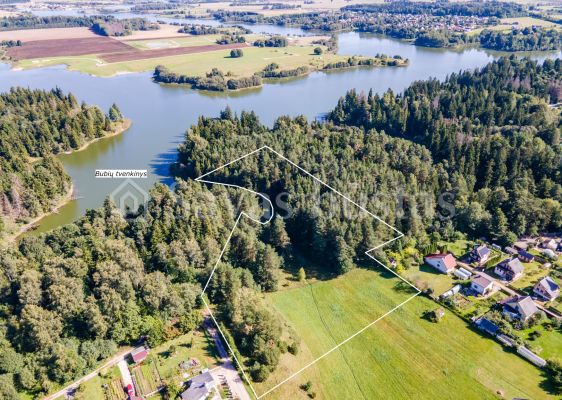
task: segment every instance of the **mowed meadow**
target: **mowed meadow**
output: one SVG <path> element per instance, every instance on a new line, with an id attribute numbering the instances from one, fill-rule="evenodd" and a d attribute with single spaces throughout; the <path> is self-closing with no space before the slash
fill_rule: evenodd
<path id="1" fill-rule="evenodd" d="M 472 330 L 464 321 L 447 311 L 445 317 L 437 324 L 423 318 L 424 313 L 437 307 L 431 300 L 419 295 L 267 395 L 267 399 L 307 399 L 307 393 L 298 387 L 310 380 L 317 399 L 493 399 L 502 398 L 555 399 L 541 388 L 543 378 L 539 370 L 516 355 L 503 350 L 498 343 Z M 258 394 L 263 394 L 350 335 L 349 331 L 365 321 L 365 325 L 387 312 L 396 301 L 410 297 L 411 293 L 388 273 L 357 268 L 336 279 L 305 284 L 267 295 L 267 299 L 285 318 L 302 340 L 298 356 L 285 354 L 277 370 L 266 382 L 253 384 Z"/>

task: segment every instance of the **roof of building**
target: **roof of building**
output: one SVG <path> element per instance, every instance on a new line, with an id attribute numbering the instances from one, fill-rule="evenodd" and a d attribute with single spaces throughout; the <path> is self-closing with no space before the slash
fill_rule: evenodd
<path id="1" fill-rule="evenodd" d="M 530 296 L 517 296 L 517 295 L 504 300 L 500 303 L 518 312 L 519 315 L 526 319 L 531 316 L 538 312 L 539 310 L 535 302 L 531 298 Z"/>
<path id="2" fill-rule="evenodd" d="M 476 246 L 475 251 L 481 259 L 490 253 L 490 249 L 484 245 L 481 245 L 477 247 Z"/>
<path id="3" fill-rule="evenodd" d="M 209 394 L 211 386 L 215 386 L 215 382 L 213 377 L 210 372 L 205 372 L 196 376 L 195 376 L 188 381 L 189 388 L 181 394 L 180 397 L 183 400 L 198 400 L 205 397 Z"/>
<path id="4" fill-rule="evenodd" d="M 518 254 L 518 250 L 513 247 L 505 247 L 504 249 L 506 253 L 513 255 Z"/>
<path id="5" fill-rule="evenodd" d="M 452 254 L 448 253 L 449 254 L 435 254 L 429 255 L 425 257 L 426 259 L 437 260 L 442 260 L 442 261 L 445 266 L 447 270 L 451 270 L 456 267 L 457 263 L 455 258 Z"/>
<path id="6" fill-rule="evenodd" d="M 479 329 L 483 330 L 493 335 L 494 335 L 498 332 L 500 328 L 496 325 L 487 319 L 485 318 L 481 318 L 476 321 L 476 325 L 477 325 Z"/>
<path id="7" fill-rule="evenodd" d="M 134 362 L 138 362 L 143 360 L 147 357 L 148 353 L 148 349 L 146 347 L 142 346 L 136 348 L 131 351 L 131 356 Z"/>
<path id="8" fill-rule="evenodd" d="M 550 295 L 554 297 L 558 295 L 560 289 L 559 285 L 554 282 L 549 276 L 547 276 L 537 283 L 535 287 L 539 287 L 539 286 Z"/>
<path id="9" fill-rule="evenodd" d="M 513 258 L 510 260 L 505 260 L 498 264 L 497 266 L 498 268 L 510 271 L 514 274 L 522 273 L 524 270 L 524 266 L 523 266 L 518 258 Z"/>
<path id="10" fill-rule="evenodd" d="M 477 285 L 484 289 L 490 286 L 490 285 L 494 282 L 489 279 L 481 275 L 478 275 L 472 282 L 472 283 Z"/>
<path id="11" fill-rule="evenodd" d="M 534 259 L 535 256 L 527 251 L 521 250 L 520 252 L 519 250 L 519 255 L 527 259 Z"/>

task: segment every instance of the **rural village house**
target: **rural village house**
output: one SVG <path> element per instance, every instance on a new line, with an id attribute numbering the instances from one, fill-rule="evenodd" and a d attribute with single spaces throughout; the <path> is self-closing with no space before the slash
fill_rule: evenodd
<path id="1" fill-rule="evenodd" d="M 503 261 L 497 264 L 493 272 L 498 275 L 502 279 L 506 281 L 514 281 L 520 278 L 523 274 L 524 268 L 521 262 L 518 258 L 511 258 L 513 259 Z"/>
<path id="2" fill-rule="evenodd" d="M 493 290 L 494 286 L 493 281 L 489 280 L 489 279 L 481 275 L 478 275 L 471 283 L 470 288 L 479 295 L 485 295 L 489 293 Z"/>
<path id="3" fill-rule="evenodd" d="M 520 261 L 526 263 L 532 262 L 534 260 L 535 256 L 527 251 L 521 250 L 517 255 Z"/>
<path id="4" fill-rule="evenodd" d="M 452 272 L 456 268 L 457 264 L 456 260 L 452 254 L 432 254 L 434 255 L 429 255 L 425 257 L 425 262 L 429 265 L 443 273 L 448 274 Z"/>
<path id="5" fill-rule="evenodd" d="M 554 282 L 549 276 L 547 276 L 541 280 L 534 286 L 533 291 L 536 295 L 548 301 L 551 301 L 559 297 L 560 293 L 560 289 L 559 285 Z"/>
<path id="6" fill-rule="evenodd" d="M 558 243 L 553 239 L 547 239 L 543 241 L 541 246 L 546 249 L 550 249 L 551 250 L 556 251 L 558 247 Z"/>
<path id="7" fill-rule="evenodd" d="M 210 372 L 207 371 L 192 378 L 188 382 L 188 389 L 183 392 L 180 396 L 181 400 L 207 400 L 212 391 L 217 387 L 216 382 Z"/>
<path id="8" fill-rule="evenodd" d="M 480 265 L 481 265 L 485 264 L 489 259 L 491 254 L 491 250 L 484 245 L 482 245 L 475 247 L 471 252 L 471 258 Z"/>
<path id="9" fill-rule="evenodd" d="M 503 314 L 522 321 L 526 321 L 534 315 L 540 311 L 537 306 L 530 296 L 517 296 L 517 295 L 499 302 L 503 307 Z"/>

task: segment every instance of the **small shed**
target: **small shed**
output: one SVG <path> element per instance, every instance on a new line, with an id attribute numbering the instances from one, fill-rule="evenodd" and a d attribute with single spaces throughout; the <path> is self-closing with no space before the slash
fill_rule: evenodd
<path id="1" fill-rule="evenodd" d="M 139 363 L 145 360 L 148 355 L 148 350 L 145 346 L 141 346 L 132 350 L 130 354 L 132 359 L 134 363 Z"/>

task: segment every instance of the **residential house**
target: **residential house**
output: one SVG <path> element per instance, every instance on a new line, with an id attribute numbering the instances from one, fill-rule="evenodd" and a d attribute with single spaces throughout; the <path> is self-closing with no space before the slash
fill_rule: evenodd
<path id="1" fill-rule="evenodd" d="M 143 361 L 148 355 L 148 350 L 145 346 L 141 346 L 132 350 L 130 354 L 133 361 L 133 362 L 137 364 Z"/>
<path id="2" fill-rule="evenodd" d="M 551 251 L 556 251 L 558 247 L 558 244 L 555 239 L 548 238 L 544 240 L 541 245 L 543 248 L 553 250 Z"/>
<path id="3" fill-rule="evenodd" d="M 451 273 L 457 265 L 456 259 L 453 255 L 449 253 L 450 254 L 437 254 L 429 255 L 424 258 L 425 262 L 429 265 L 441 272 L 447 274 Z"/>
<path id="4" fill-rule="evenodd" d="M 528 263 L 533 261 L 535 257 L 534 255 L 526 251 L 522 250 L 518 252 L 517 256 L 521 262 L 523 262 Z"/>
<path id="5" fill-rule="evenodd" d="M 204 400 L 208 399 L 213 390 L 217 387 L 217 384 L 210 372 L 206 371 L 192 378 L 188 382 L 188 389 L 181 393 L 180 398 L 182 400 Z"/>
<path id="6" fill-rule="evenodd" d="M 516 248 L 512 247 L 505 247 L 504 250 L 508 255 L 513 256 L 517 256 L 518 254 L 518 250 Z"/>
<path id="7" fill-rule="evenodd" d="M 491 250 L 484 245 L 482 245 L 475 247 L 471 252 L 471 258 L 480 265 L 482 265 L 486 263 L 489 259 L 491 255 Z"/>
<path id="8" fill-rule="evenodd" d="M 485 295 L 491 292 L 494 288 L 493 281 L 481 275 L 476 276 L 471 283 L 470 288 L 479 295 Z"/>
<path id="9" fill-rule="evenodd" d="M 502 261 L 495 266 L 494 273 L 498 275 L 502 280 L 509 281 L 514 281 L 520 278 L 523 274 L 524 270 L 523 266 L 518 258 L 513 258 Z"/>
<path id="10" fill-rule="evenodd" d="M 559 285 L 554 282 L 548 275 L 540 281 L 534 286 L 533 291 L 539 297 L 548 301 L 551 301 L 559 297 L 560 293 L 560 289 Z"/>
<path id="11" fill-rule="evenodd" d="M 503 313 L 513 318 L 518 319 L 522 321 L 526 321 L 534 315 L 540 311 L 537 306 L 530 296 L 517 296 L 517 295 L 499 302 L 503 307 Z"/>

